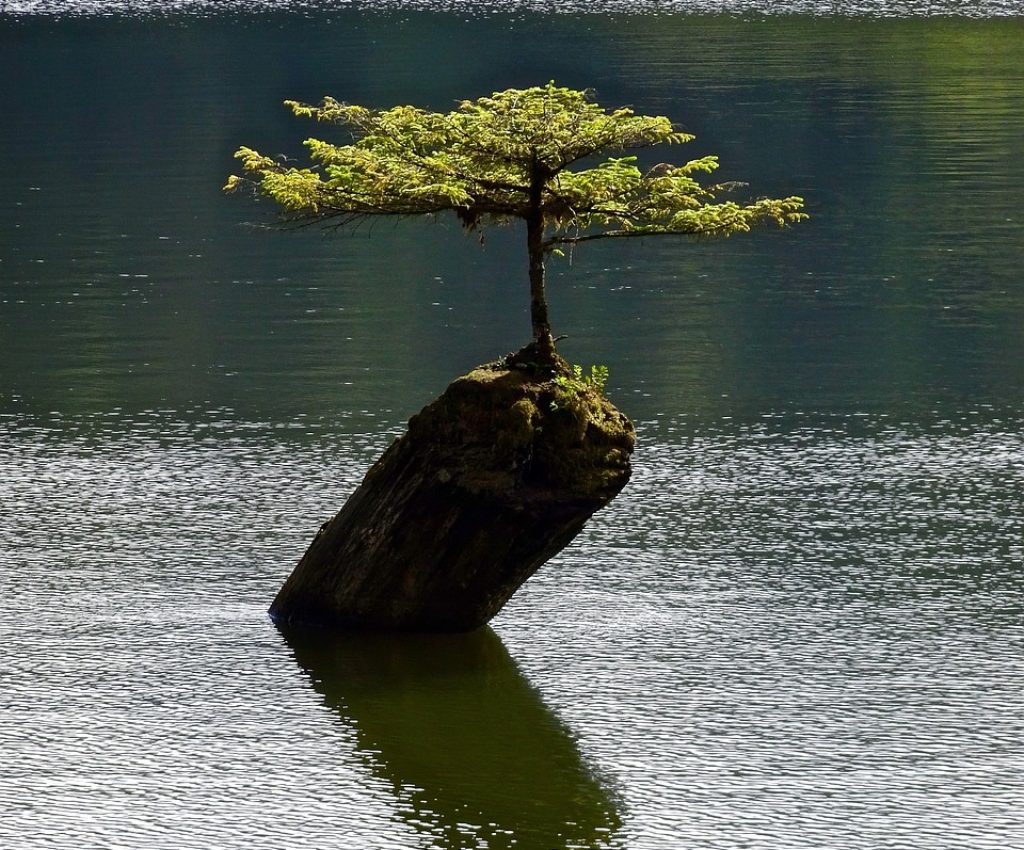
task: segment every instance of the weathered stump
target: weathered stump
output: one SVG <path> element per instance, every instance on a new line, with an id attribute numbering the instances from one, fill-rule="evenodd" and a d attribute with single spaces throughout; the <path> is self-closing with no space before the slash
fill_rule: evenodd
<path id="1" fill-rule="evenodd" d="M 487 623 L 529 576 L 573 539 L 593 513 L 610 501 L 628 481 L 635 432 L 631 423 L 595 387 L 559 386 L 551 377 L 566 364 L 558 357 L 550 368 L 529 364 L 530 348 L 516 355 L 480 368 L 454 381 L 439 398 L 410 420 L 407 432 L 387 449 L 337 515 L 323 526 L 269 609 L 276 622 L 346 630 L 467 631 Z"/>

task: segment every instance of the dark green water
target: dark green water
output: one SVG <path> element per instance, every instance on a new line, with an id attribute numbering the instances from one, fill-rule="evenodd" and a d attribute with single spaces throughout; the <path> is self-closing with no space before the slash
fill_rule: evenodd
<path id="1" fill-rule="evenodd" d="M 1024 841 L 1024 605 L 1024 212 L 1024 18 L 588 13 L 318 7 L 168 15 L 26 14 L 0 4 L 0 514 L 0 845 L 6 848 L 477 847 L 766 848 L 1011 847 Z M 523 233 L 497 230 L 480 246 L 449 221 L 384 224 L 350 234 L 274 233 L 243 225 L 270 212 L 219 192 L 239 144 L 297 155 L 310 128 L 279 105 L 286 97 L 447 108 L 456 99 L 550 79 L 677 120 L 698 137 L 681 155 L 720 154 L 722 178 L 748 180 L 757 194 L 803 194 L 814 218 L 798 228 L 717 242 L 590 245 L 550 271 L 553 320 L 570 360 L 610 366 L 609 391 L 640 425 L 635 481 L 569 549 L 531 580 L 485 633 L 463 639 L 308 644 L 274 630 L 264 609 L 320 523 L 337 508 L 403 421 L 461 371 L 521 345 L 528 333 Z"/>

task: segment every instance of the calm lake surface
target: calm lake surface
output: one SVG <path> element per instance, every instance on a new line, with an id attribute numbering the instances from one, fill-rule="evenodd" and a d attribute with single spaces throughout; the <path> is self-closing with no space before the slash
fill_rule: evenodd
<path id="1" fill-rule="evenodd" d="M 1018 3 L 880 3 L 541 4 L 0 3 L 0 725 L 0 848 L 520 848 L 765 848 L 1007 848 L 1024 846 L 1024 13 Z M 481 247 L 449 221 L 384 223 L 349 234 L 260 231 L 271 211 L 219 192 L 240 144 L 297 155 L 310 129 L 279 105 L 285 97 L 448 108 L 456 99 L 552 80 L 679 121 L 698 139 L 663 156 L 721 155 L 721 178 L 749 180 L 755 193 L 805 195 L 813 220 L 795 229 L 715 242 L 598 243 L 551 267 L 552 318 L 570 360 L 610 366 L 609 394 L 637 420 L 640 438 L 632 484 L 481 633 L 454 637 L 311 640 L 278 632 L 265 609 L 313 536 L 409 417 L 459 373 L 522 344 L 528 334 L 523 233 L 493 230 Z"/>

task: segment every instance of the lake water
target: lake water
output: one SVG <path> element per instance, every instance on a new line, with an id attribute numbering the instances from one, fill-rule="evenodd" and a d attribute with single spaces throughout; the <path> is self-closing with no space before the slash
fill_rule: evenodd
<path id="1" fill-rule="evenodd" d="M 548 4 L 0 3 L 0 773 L 0 848 L 111 848 L 679 848 L 1004 848 L 1024 846 L 1024 79 L 1024 12 L 1018 3 Z M 521 232 L 494 230 L 481 247 L 449 221 L 388 223 L 348 234 L 262 231 L 269 211 L 219 193 L 239 144 L 296 155 L 309 129 L 279 105 L 285 97 L 448 108 L 455 99 L 552 80 L 677 120 L 698 137 L 681 155 L 721 154 L 723 179 L 747 179 L 756 193 L 805 195 L 813 220 L 797 228 L 718 242 L 590 245 L 551 270 L 552 319 L 570 360 L 610 366 L 609 394 L 639 423 L 636 471 L 631 485 L 480 634 L 453 637 L 309 639 L 277 632 L 265 609 L 310 540 L 408 418 L 459 373 L 524 343 L 529 330 Z"/>

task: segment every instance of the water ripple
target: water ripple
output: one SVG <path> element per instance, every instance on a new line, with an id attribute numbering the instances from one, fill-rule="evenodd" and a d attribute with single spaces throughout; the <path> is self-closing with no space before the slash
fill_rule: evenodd
<path id="1" fill-rule="evenodd" d="M 291 432 L 232 420 L 222 412 L 215 428 L 164 416 L 66 426 L 66 440 L 38 422 L 4 419 L 0 450 L 0 546 L 4 586 L 0 607 L 0 750 L 0 845 L 13 848 L 229 848 L 302 842 L 314 847 L 531 846 L 529 827 L 492 780 L 478 811 L 494 813 L 484 824 L 458 801 L 481 798 L 471 749 L 456 769 L 455 752 L 511 731 L 488 733 L 482 705 L 507 728 L 510 705 L 486 688 L 507 687 L 536 727 L 516 731 L 515 759 L 536 739 L 561 760 L 559 794 L 585 789 L 592 837 L 606 832 L 608 848 L 1005 847 L 1024 834 L 1024 716 L 1019 709 L 1024 680 L 1024 510 L 1024 422 L 1018 417 L 940 422 L 928 427 L 852 418 L 770 419 L 696 429 L 675 421 L 643 426 L 634 482 L 576 543 L 528 583 L 494 623 L 514 661 L 496 644 L 483 680 L 429 675 L 429 662 L 369 667 L 350 651 L 340 677 L 284 642 L 266 619 L 265 606 L 320 522 L 349 493 L 388 435 Z M 445 759 L 429 755 L 441 729 L 455 741 Z M 421 709 L 439 731 L 416 743 Z"/>
<path id="2" fill-rule="evenodd" d="M 59 0 L 10 0 L 0 6 L 0 11 L 13 16 L 87 17 L 117 15 L 134 16 L 254 14 L 261 12 L 281 11 L 296 14 L 331 13 L 339 8 L 373 11 L 437 11 L 473 16 L 505 15 L 527 13 L 562 14 L 595 14 L 624 13 L 633 15 L 680 14 L 781 15 L 886 17 L 922 17 L 953 16 L 969 18 L 1017 17 L 1023 14 L 1018 0 L 818 0 L 642 0 L 565 0 L 556 4 L 546 0 L 486 0 L 482 3 L 463 0 L 370 0 L 363 2 L 330 3 L 325 0 L 143 0 L 80 0 L 70 3 Z"/>

